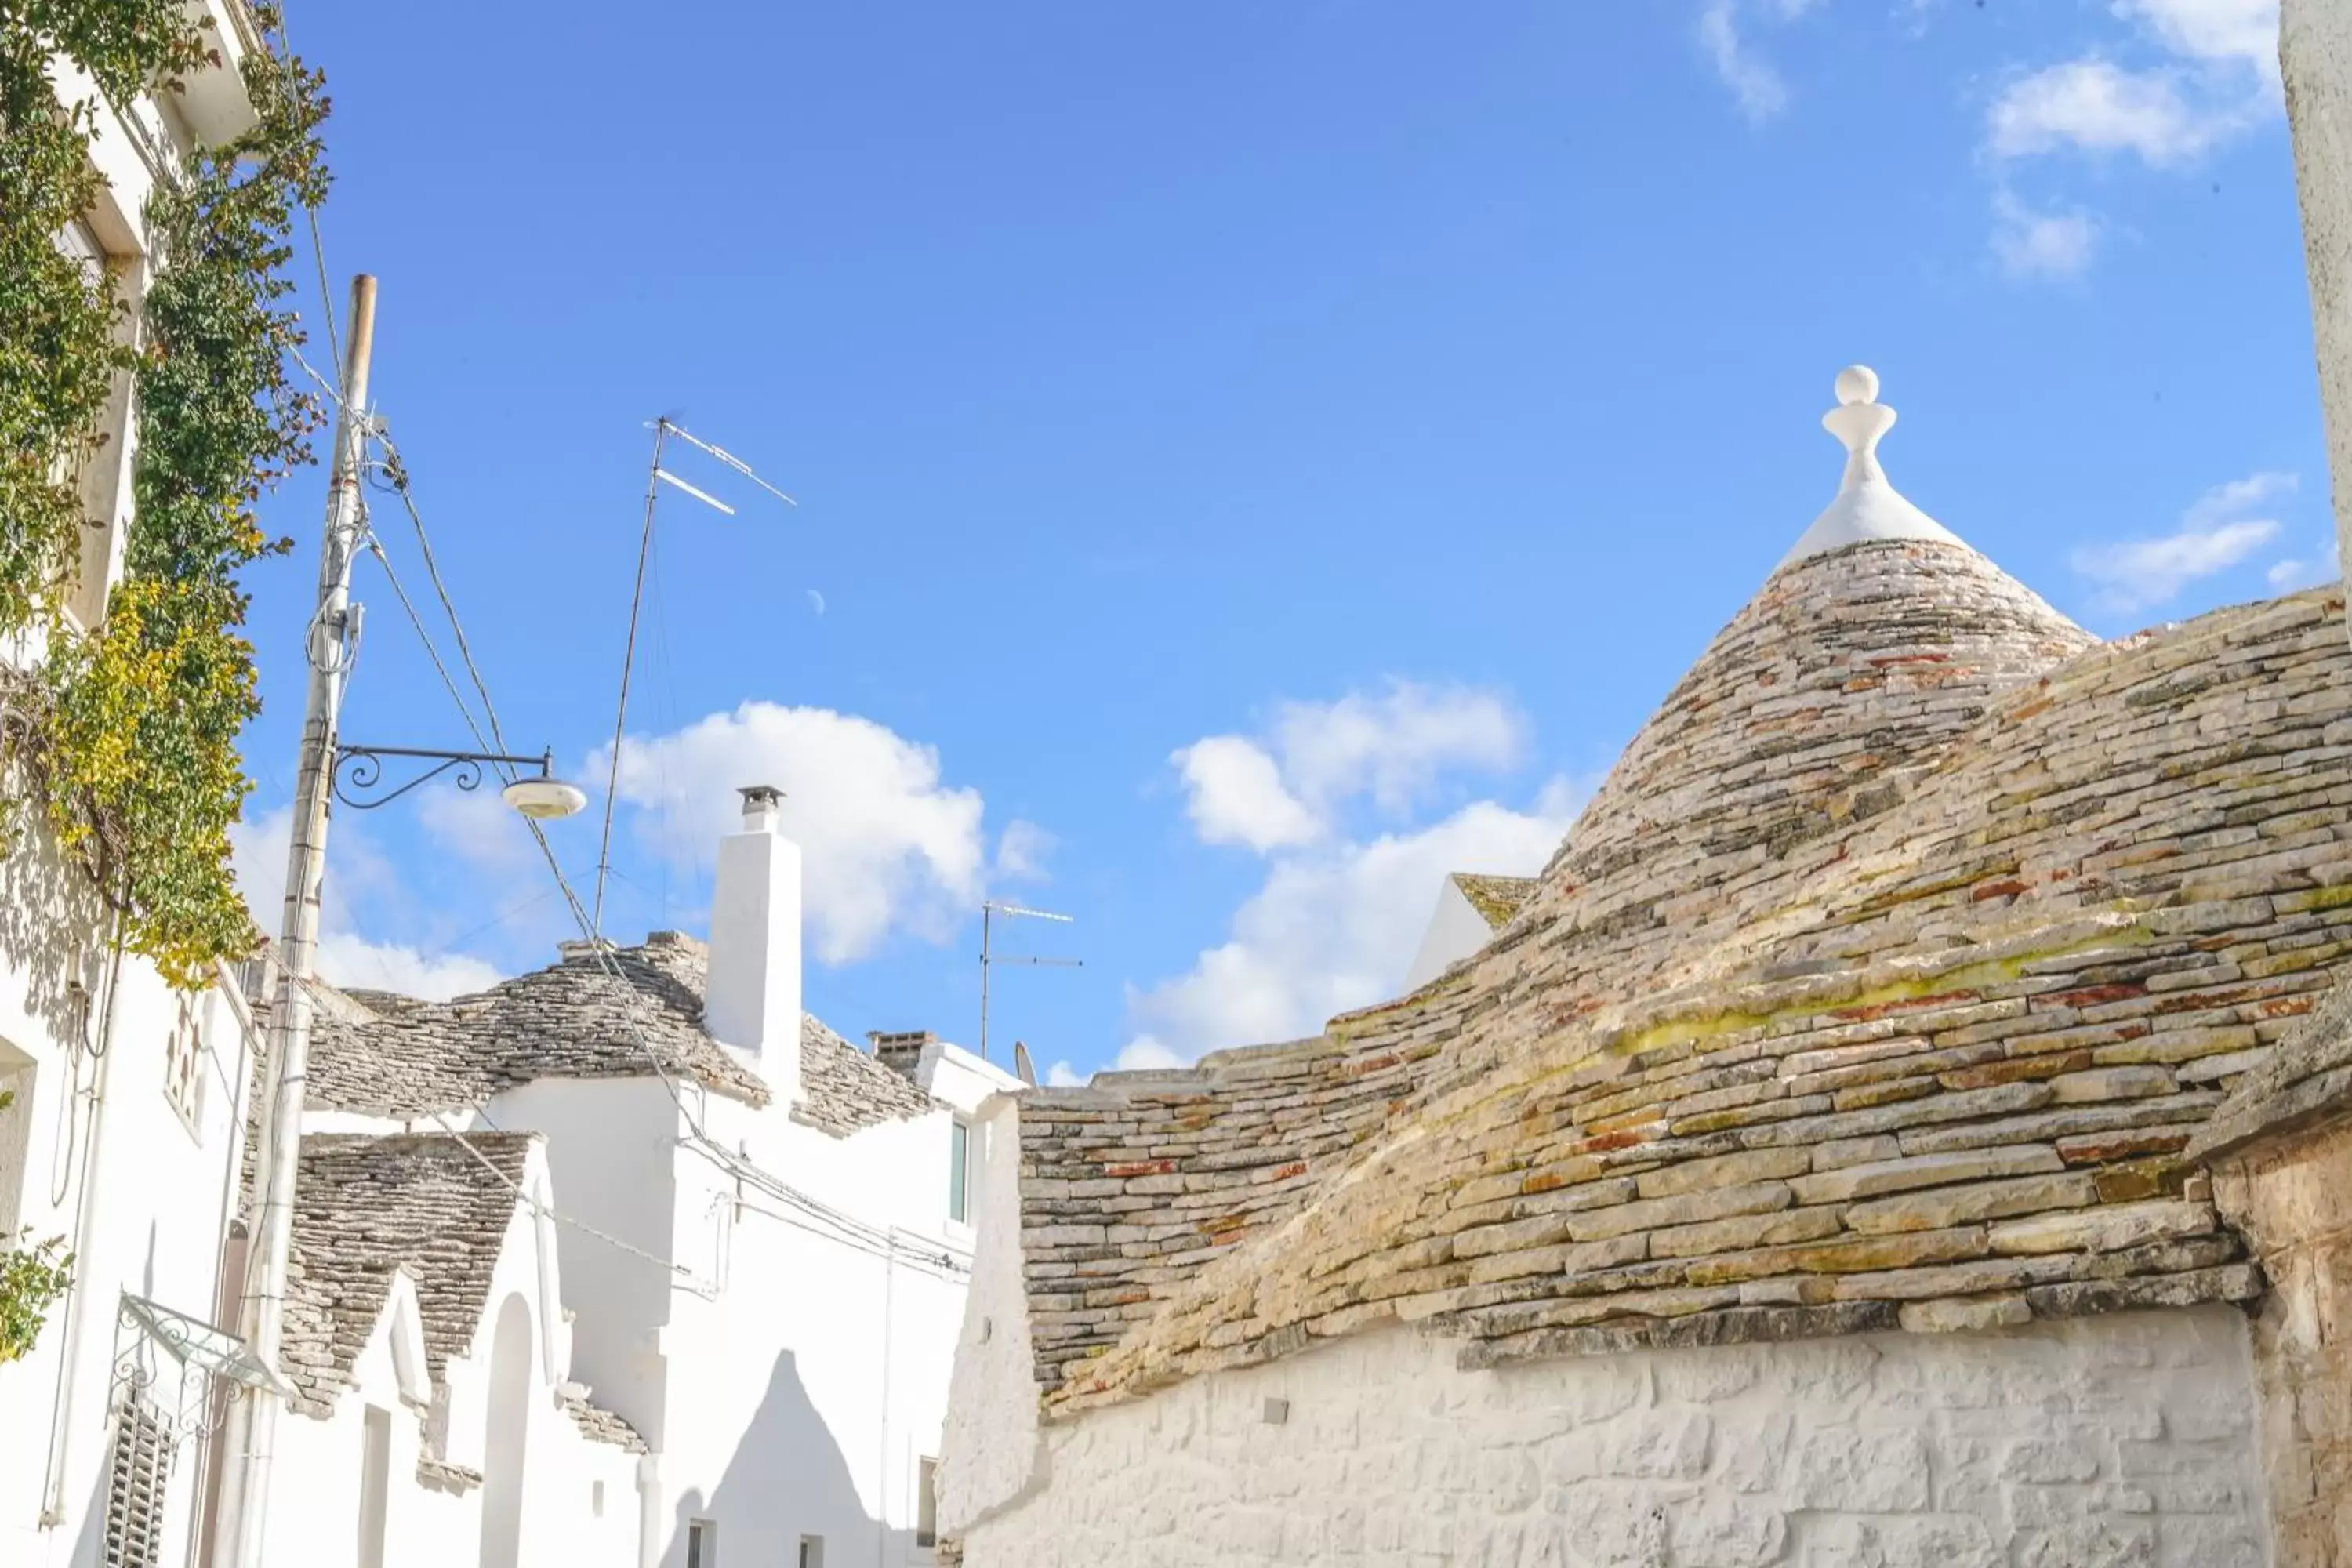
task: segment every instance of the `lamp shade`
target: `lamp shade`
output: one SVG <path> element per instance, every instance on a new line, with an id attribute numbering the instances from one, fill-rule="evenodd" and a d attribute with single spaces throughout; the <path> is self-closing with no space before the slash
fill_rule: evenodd
<path id="1" fill-rule="evenodd" d="M 583 810 L 586 804 L 585 793 L 576 786 L 555 778 L 523 778 L 505 786 L 501 793 L 506 803 L 524 816 L 541 820 L 567 817 Z"/>

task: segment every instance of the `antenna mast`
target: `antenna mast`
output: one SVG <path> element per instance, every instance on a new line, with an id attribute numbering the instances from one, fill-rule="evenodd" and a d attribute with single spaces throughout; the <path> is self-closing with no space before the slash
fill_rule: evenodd
<path id="1" fill-rule="evenodd" d="M 617 704 L 594 886 L 591 929 L 595 938 L 602 940 L 602 912 L 610 865 L 610 847 L 635 650 L 660 484 L 665 482 L 730 517 L 736 509 L 662 468 L 665 444 L 672 436 L 717 459 L 785 504 L 797 508 L 796 500 L 762 479 L 748 464 L 716 445 L 701 440 L 664 416 L 650 424 L 655 433 Z"/>
<path id="2" fill-rule="evenodd" d="M 1063 923 L 1074 923 L 1073 916 L 1033 909 L 1007 902 L 983 900 L 983 936 L 981 952 L 982 984 L 980 1023 L 980 1055 L 984 1061 L 988 1058 L 988 1037 L 992 970 L 997 964 L 1014 964 L 1036 967 L 1082 967 L 1081 959 L 1024 955 L 996 955 L 992 949 L 992 921 L 996 917 L 1037 919 Z"/>

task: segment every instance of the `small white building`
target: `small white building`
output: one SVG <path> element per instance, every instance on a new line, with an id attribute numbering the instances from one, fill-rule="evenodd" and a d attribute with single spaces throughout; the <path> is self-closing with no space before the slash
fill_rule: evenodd
<path id="1" fill-rule="evenodd" d="M 709 944 L 666 931 L 627 949 L 570 942 L 554 966 L 442 1005 L 372 993 L 328 995 L 314 1035 L 288 1335 L 300 1419 L 282 1421 L 268 1560 L 332 1568 L 433 1562 L 661 1568 L 929 1563 L 933 1544 L 931 1488 L 986 1157 L 971 1112 L 1019 1080 L 929 1035 L 879 1035 L 862 1051 L 801 1009 L 799 850 L 779 834 L 776 793 L 747 789 L 744 828 L 722 842 Z"/>

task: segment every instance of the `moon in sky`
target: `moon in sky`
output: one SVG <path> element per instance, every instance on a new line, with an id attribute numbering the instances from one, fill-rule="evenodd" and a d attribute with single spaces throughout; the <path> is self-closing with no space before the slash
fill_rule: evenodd
<path id="1" fill-rule="evenodd" d="M 820 591 L 811 588 L 806 591 L 807 597 L 814 612 L 822 616 L 826 612 L 826 602 Z"/>

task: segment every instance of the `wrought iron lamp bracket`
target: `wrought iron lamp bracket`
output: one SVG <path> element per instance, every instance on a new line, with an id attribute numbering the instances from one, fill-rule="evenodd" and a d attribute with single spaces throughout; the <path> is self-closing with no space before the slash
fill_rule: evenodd
<path id="1" fill-rule="evenodd" d="M 539 778 L 551 777 L 551 750 L 536 756 L 368 745 L 338 745 L 333 758 L 333 797 L 356 810 L 373 810 L 446 773 L 459 790 L 472 792 L 480 785 L 484 763 L 535 770 Z M 381 785 L 386 758 L 435 764 L 388 790 Z"/>

